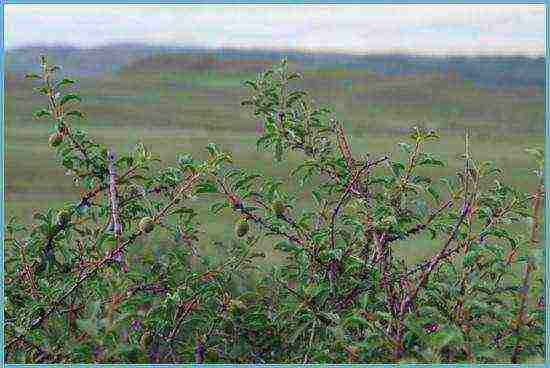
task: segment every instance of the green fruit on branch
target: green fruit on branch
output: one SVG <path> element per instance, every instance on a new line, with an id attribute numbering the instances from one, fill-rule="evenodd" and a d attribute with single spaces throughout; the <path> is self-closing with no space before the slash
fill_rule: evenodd
<path id="1" fill-rule="evenodd" d="M 248 233 L 249 229 L 249 225 L 246 219 L 244 218 L 240 218 L 235 225 L 235 233 L 237 237 L 242 237 L 246 235 Z"/>
<path id="2" fill-rule="evenodd" d="M 63 135 L 59 132 L 55 132 L 51 134 L 48 141 L 50 147 L 56 147 L 60 145 L 62 143 L 63 139 Z"/>
<path id="3" fill-rule="evenodd" d="M 145 217 L 141 219 L 139 223 L 139 228 L 142 232 L 149 233 L 154 229 L 155 224 L 152 218 L 150 217 Z"/>
<path id="4" fill-rule="evenodd" d="M 285 212 L 286 207 L 284 203 L 280 200 L 277 200 L 273 202 L 273 210 L 275 214 L 279 217 L 283 217 Z"/>

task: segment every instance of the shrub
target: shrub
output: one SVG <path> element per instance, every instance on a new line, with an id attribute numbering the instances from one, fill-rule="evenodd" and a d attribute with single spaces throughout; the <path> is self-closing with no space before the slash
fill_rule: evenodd
<path id="1" fill-rule="evenodd" d="M 437 132 L 413 128 L 406 142 L 397 144 L 402 154 L 354 156 L 343 126 L 330 109 L 317 107 L 306 92 L 292 87 L 301 75 L 289 71 L 285 61 L 246 83 L 252 94 L 244 103 L 264 125 L 256 146 L 272 152 L 275 161 L 282 161 L 291 150 L 303 154 L 303 160 L 292 174 L 303 193 L 286 193 L 279 179 L 236 166 L 231 155 L 212 143 L 207 145 L 208 159 L 201 161 L 182 153 L 172 167 L 161 167 L 158 160 L 141 142 L 129 153 L 117 153 L 94 140 L 70 122 L 83 117 L 77 106 L 81 96 L 65 89 L 76 81 L 54 78 L 58 70 L 41 57 L 42 73 L 26 75 L 40 83 L 36 89 L 49 103 L 34 116 L 53 120 L 51 148 L 82 190 L 80 199 L 61 208 L 35 214 L 32 224 L 24 225 L 13 219 L 6 225 L 5 344 L 7 362 L 131 362 L 135 363 L 214 362 L 296 363 L 417 362 L 519 362 L 544 355 L 542 253 L 538 240 L 543 196 L 541 150 L 526 150 L 535 158 L 540 184 L 535 194 L 527 193 L 498 181 L 499 170 L 492 162 L 480 162 L 473 157 L 466 136 L 462 169 L 452 176 L 433 179 L 422 174 L 426 167 L 440 168 L 447 164 L 425 149 L 439 138 Z M 235 234 L 219 248 L 219 257 L 208 257 L 195 245 L 208 235 L 208 223 L 200 224 L 193 198 L 219 198 L 210 208 L 213 213 L 232 212 L 235 218 Z M 412 266 L 395 253 L 395 245 L 412 246 L 411 239 L 430 239 L 440 244 L 432 256 Z M 260 268 L 258 259 L 266 255 L 255 248 L 266 237 L 286 258 Z M 310 195 L 309 205 L 300 207 L 297 199 Z M 171 244 L 150 246 L 160 238 Z"/>

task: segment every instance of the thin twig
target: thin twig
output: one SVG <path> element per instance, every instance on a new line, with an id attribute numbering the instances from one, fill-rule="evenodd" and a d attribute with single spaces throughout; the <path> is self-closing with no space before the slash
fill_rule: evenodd
<path id="1" fill-rule="evenodd" d="M 525 264 L 523 270 L 522 284 L 520 290 L 520 305 L 518 310 L 517 315 L 513 328 L 513 334 L 516 338 L 516 341 L 511 359 L 511 364 L 518 364 L 518 356 L 521 351 L 520 338 L 519 338 L 521 327 L 523 324 L 525 316 L 525 310 L 528 298 L 529 284 L 529 277 L 532 270 L 530 258 Z"/>
<path id="2" fill-rule="evenodd" d="M 455 240 L 458 235 L 460 228 L 462 224 L 469 212 L 469 204 L 465 203 L 463 207 L 462 212 L 458 220 L 452 233 L 446 242 L 441 250 L 434 256 L 430 260 L 427 265 L 427 270 L 420 276 L 420 280 L 416 287 L 413 289 L 412 293 L 408 296 L 406 304 L 414 301 L 419 291 L 424 285 L 437 264 L 444 258 L 450 244 Z"/>
<path id="3" fill-rule="evenodd" d="M 345 160 L 347 164 L 348 170 L 352 171 L 353 167 L 353 160 L 351 152 L 342 124 L 338 121 L 333 121 L 336 127 L 336 131 L 338 146 L 340 152 Z"/>
<path id="4" fill-rule="evenodd" d="M 522 283 L 519 296 L 520 300 L 520 304 L 514 326 L 513 331 L 513 335 L 517 338 L 511 359 L 511 363 L 516 364 L 518 363 L 518 356 L 521 351 L 520 340 L 519 336 L 521 328 L 524 322 L 525 316 L 525 311 L 529 295 L 528 293 L 529 289 L 529 277 L 534 267 L 532 258 L 528 257 L 523 269 Z M 534 247 L 539 241 L 538 237 L 539 221 L 541 202 L 544 191 L 544 185 L 542 180 L 533 199 L 532 212 L 532 217 L 533 223 L 529 240 L 530 247 Z M 529 252 L 532 249 L 528 249 Z"/>
<path id="5" fill-rule="evenodd" d="M 109 196 L 111 225 L 112 225 L 116 240 L 116 245 L 117 249 L 121 247 L 122 241 L 122 228 L 121 224 L 119 220 L 118 205 L 117 195 L 116 180 L 116 175 L 115 166 L 116 156 L 115 152 L 110 148 L 107 153 L 108 166 L 109 188 L 108 192 Z M 122 255 L 118 254 L 119 262 Z"/>
<path id="6" fill-rule="evenodd" d="M 388 160 L 388 157 L 384 157 L 375 161 L 371 161 L 367 160 L 359 170 L 349 179 L 344 192 L 340 198 L 332 214 L 330 228 L 331 226 L 331 248 L 335 248 L 335 221 L 338 214 L 345 200 L 352 189 L 355 183 L 360 179 L 362 174 L 367 170 L 372 167 L 376 166 L 384 161 Z"/>

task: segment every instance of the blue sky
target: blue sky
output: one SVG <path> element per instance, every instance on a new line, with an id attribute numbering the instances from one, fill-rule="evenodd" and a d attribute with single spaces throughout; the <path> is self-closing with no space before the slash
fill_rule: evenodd
<path id="1" fill-rule="evenodd" d="M 5 5 L 5 47 L 10 48 L 34 44 L 65 44 L 90 47 L 123 42 L 140 42 L 156 45 L 263 48 L 342 51 L 357 53 L 394 51 L 436 54 L 492 54 L 515 53 L 544 55 L 545 23 L 544 5 L 274 5 L 41 5 Z"/>

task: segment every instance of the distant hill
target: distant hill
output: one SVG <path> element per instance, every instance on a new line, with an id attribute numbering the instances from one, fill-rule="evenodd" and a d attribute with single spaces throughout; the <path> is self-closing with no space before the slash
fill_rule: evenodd
<path id="1" fill-rule="evenodd" d="M 61 64 L 69 75 L 93 76 L 105 73 L 115 73 L 125 67 L 136 67 L 152 68 L 156 67 L 183 68 L 188 67 L 203 69 L 245 68 L 251 70 L 260 70 L 272 62 L 276 62 L 285 57 L 307 68 L 342 68 L 365 69 L 384 77 L 393 76 L 423 74 L 439 74 L 469 81 L 476 85 L 491 89 L 525 87 L 545 88 L 545 57 L 505 56 L 455 56 L 443 57 L 417 56 L 401 54 L 373 55 L 354 55 L 333 53 L 247 49 L 210 49 L 171 47 L 155 47 L 132 44 L 120 44 L 120 45 L 86 49 L 71 47 L 42 47 L 36 46 L 10 50 L 6 54 L 6 69 L 10 74 L 21 75 L 27 71 L 37 69 L 38 54 L 47 53 L 53 62 Z"/>

